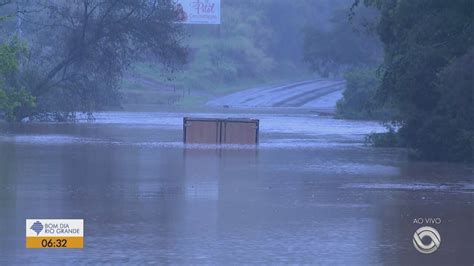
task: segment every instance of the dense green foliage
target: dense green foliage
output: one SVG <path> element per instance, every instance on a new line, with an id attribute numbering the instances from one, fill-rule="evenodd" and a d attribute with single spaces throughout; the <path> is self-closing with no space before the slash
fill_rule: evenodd
<path id="1" fill-rule="evenodd" d="M 11 42 L 0 45 L 0 115 L 4 116 L 7 121 L 17 121 L 19 117 L 24 117 L 29 115 L 31 111 L 36 105 L 36 99 L 27 91 L 23 88 L 19 87 L 19 85 L 16 81 L 16 77 L 19 67 L 19 58 L 27 49 L 14 38 Z"/>
<path id="2" fill-rule="evenodd" d="M 4 23 L 0 43 L 4 44 L 5 53 L 0 60 L 9 73 L 1 73 L 5 88 L 2 94 L 3 102 L 0 112 L 4 112 L 7 119 L 19 121 L 26 117 L 43 120 L 56 120 L 64 121 L 73 119 L 78 111 L 91 115 L 92 111 L 100 110 L 118 104 L 119 98 L 119 90 L 123 74 L 130 64 L 151 57 L 169 67 L 175 67 L 185 62 L 187 50 L 181 45 L 182 27 L 179 22 L 182 17 L 182 13 L 171 0 L 150 1 L 146 0 L 91 0 L 69 1 L 31 1 L 11 0 L 2 5 L 2 14 L 7 13 L 9 18 Z M 27 56 L 21 57 L 9 50 L 4 41 L 21 32 L 23 42 L 29 47 Z M 15 78 L 8 77 L 13 73 Z"/>
<path id="3" fill-rule="evenodd" d="M 24 117 L 31 115 L 31 110 L 36 107 L 36 98 L 27 91 L 23 89 L 17 90 L 9 90 L 5 91 L 0 89 L 0 108 L 4 113 L 5 119 L 8 121 L 19 121 L 19 118 Z"/>
<path id="4" fill-rule="evenodd" d="M 400 138 L 408 147 L 413 148 L 419 157 L 432 160 L 460 161 L 473 159 L 474 117 L 473 104 L 473 46 L 474 30 L 473 26 L 474 6 L 470 0 L 445 1 L 441 0 L 400 1 L 390 0 L 365 0 L 365 4 L 377 7 L 381 12 L 381 17 L 377 27 L 377 32 L 384 45 L 385 57 L 381 79 L 381 85 L 377 93 L 378 100 L 383 104 L 389 103 L 395 107 L 397 111 L 392 121 L 400 126 L 398 133 Z"/>
<path id="5" fill-rule="evenodd" d="M 338 102 L 338 113 L 340 117 L 360 119 L 381 119 L 387 121 L 391 131 L 386 134 L 369 136 L 368 140 L 379 146 L 405 146 L 411 148 L 415 156 L 423 159 L 457 161 L 473 160 L 474 120 L 473 99 L 474 89 L 473 70 L 474 6 L 471 0 L 458 0 L 454 1 L 434 0 L 403 1 L 393 0 L 365 0 L 355 2 L 352 9 L 355 15 L 367 13 L 362 7 L 376 8 L 380 14 L 376 16 L 368 16 L 376 19 L 364 25 L 370 34 L 374 32 L 383 44 L 383 62 L 377 62 L 377 56 L 370 56 L 371 47 L 377 47 L 377 43 L 371 37 L 359 39 L 361 30 L 357 28 L 356 20 L 352 20 L 352 24 L 345 20 L 335 21 L 329 30 L 310 30 L 306 39 L 305 51 L 308 61 L 314 69 L 324 74 L 342 72 L 348 83 L 343 99 Z"/>
<path id="6" fill-rule="evenodd" d="M 373 67 L 357 67 L 345 73 L 344 77 L 346 81 L 346 88 L 343 93 L 343 98 L 337 102 L 337 115 L 344 118 L 355 119 L 373 119 L 382 120 L 388 118 L 392 111 L 387 107 L 379 104 L 376 98 L 377 89 L 380 87 L 380 80 L 377 73 L 377 69 Z"/>

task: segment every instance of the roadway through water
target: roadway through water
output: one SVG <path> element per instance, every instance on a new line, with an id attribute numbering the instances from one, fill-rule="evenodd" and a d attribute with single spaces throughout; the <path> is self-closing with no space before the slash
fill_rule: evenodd
<path id="1" fill-rule="evenodd" d="M 314 80 L 303 81 L 277 86 L 259 87 L 241 91 L 211 100 L 207 104 L 208 106 L 219 107 L 245 108 L 260 107 L 280 107 L 303 108 L 310 108 L 314 110 L 334 112 L 335 102 L 342 96 L 342 92 L 345 87 L 345 81 L 340 80 L 316 79 Z"/>
<path id="2" fill-rule="evenodd" d="M 472 165 L 408 161 L 404 150 L 375 148 L 364 145 L 364 134 L 386 130 L 376 122 L 338 120 L 305 112 L 276 111 L 272 113 L 248 110 L 244 113 L 232 110 L 195 113 L 167 112 L 108 112 L 96 114 L 96 122 L 0 124 L 0 264 L 46 263 L 65 264 L 130 263 L 134 264 L 157 263 L 189 264 L 194 263 L 226 264 L 230 262 L 252 264 L 298 263 L 319 264 L 421 264 L 425 263 L 451 265 L 473 261 L 473 197 L 474 193 Z M 260 143 L 257 148 L 234 146 L 185 146 L 182 142 L 182 116 L 217 117 L 250 117 L 260 119 Z M 26 218 L 76 218 L 85 220 L 85 248 L 81 250 L 25 250 L 25 222 Z M 428 256 L 420 253 L 413 247 L 412 238 L 419 225 L 412 223 L 418 217 L 438 217 L 443 221 L 436 226 L 442 237 L 440 249 Z"/>

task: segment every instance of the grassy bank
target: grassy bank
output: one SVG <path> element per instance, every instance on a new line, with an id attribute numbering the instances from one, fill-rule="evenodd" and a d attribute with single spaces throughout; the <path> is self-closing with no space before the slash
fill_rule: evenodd
<path id="1" fill-rule="evenodd" d="M 168 72 L 159 66 L 152 64 L 141 64 L 135 65 L 132 72 L 124 78 L 122 86 L 123 106 L 140 105 L 177 106 L 191 107 L 202 105 L 212 98 L 224 95 L 241 90 L 262 86 L 268 86 L 314 78 L 314 74 L 300 70 L 295 67 L 288 66 L 277 71 L 270 72 L 265 75 L 228 80 L 224 79 L 218 75 L 212 78 L 199 72 L 188 69 L 173 73 Z"/>

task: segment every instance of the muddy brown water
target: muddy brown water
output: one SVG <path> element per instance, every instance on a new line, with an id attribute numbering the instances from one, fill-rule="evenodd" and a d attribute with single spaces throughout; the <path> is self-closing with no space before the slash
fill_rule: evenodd
<path id="1" fill-rule="evenodd" d="M 185 264 L 287 264 L 366 265 L 378 264 L 395 265 L 470 265 L 474 264 L 473 201 L 473 169 L 471 165 L 409 161 L 403 150 L 371 148 L 363 144 L 364 134 L 384 131 L 383 127 L 374 122 L 338 120 L 306 114 L 202 114 L 152 112 L 148 113 L 98 113 L 96 122 L 69 124 L 48 123 L 0 124 L 0 265 L 56 263 L 60 265 L 89 263 L 130 264 L 162 263 Z M 250 117 L 260 119 L 260 143 L 258 147 L 242 146 L 182 145 L 182 116 L 220 117 Z M 25 222 L 26 218 L 77 218 L 85 220 L 85 248 L 81 250 L 29 250 L 25 248 Z M 414 232 L 422 225 L 413 222 L 419 218 L 439 218 L 440 224 L 427 224 L 438 230 L 441 236 L 440 248 L 430 255 L 418 253 L 412 242 Z"/>

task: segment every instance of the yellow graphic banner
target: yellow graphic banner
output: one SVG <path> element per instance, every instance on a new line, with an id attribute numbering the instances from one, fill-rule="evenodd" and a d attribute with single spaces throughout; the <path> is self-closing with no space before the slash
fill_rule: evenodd
<path id="1" fill-rule="evenodd" d="M 26 248 L 84 248 L 84 237 L 26 237 Z"/>

